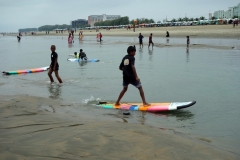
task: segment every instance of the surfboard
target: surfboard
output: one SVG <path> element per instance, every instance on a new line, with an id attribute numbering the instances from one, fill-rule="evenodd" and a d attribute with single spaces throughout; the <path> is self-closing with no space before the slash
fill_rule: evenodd
<path id="1" fill-rule="evenodd" d="M 99 62 L 99 60 L 97 59 L 90 59 L 84 60 L 76 58 L 69 58 L 66 60 L 73 62 Z"/>
<path id="2" fill-rule="evenodd" d="M 23 70 L 9 71 L 4 71 L 1 73 L 8 75 L 17 74 L 32 73 L 41 72 L 45 71 L 49 69 L 49 66 L 40 68 L 28 69 Z"/>
<path id="3" fill-rule="evenodd" d="M 173 102 L 155 103 L 151 103 L 150 102 L 151 106 L 145 106 L 141 103 L 123 103 L 117 106 L 113 103 L 103 102 L 99 102 L 96 106 L 108 109 L 119 109 L 133 111 L 138 111 L 155 112 L 162 112 L 166 111 L 179 110 L 185 108 L 187 108 L 195 104 L 197 102 L 195 101 L 190 101 L 188 102 Z"/>

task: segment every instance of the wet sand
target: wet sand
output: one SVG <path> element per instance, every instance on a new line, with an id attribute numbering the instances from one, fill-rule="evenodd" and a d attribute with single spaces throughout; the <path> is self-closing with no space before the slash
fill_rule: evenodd
<path id="1" fill-rule="evenodd" d="M 107 121 L 102 118 L 94 117 L 90 117 L 83 113 L 71 112 L 70 108 L 75 108 L 74 104 L 64 102 L 60 100 L 23 95 L 15 96 L 0 96 L 0 155 L 1 159 L 66 159 L 70 160 L 85 159 L 134 159 L 138 160 L 143 159 L 208 159 L 227 159 L 231 160 L 240 158 L 237 154 L 212 146 L 210 142 L 203 137 L 198 139 L 194 138 L 189 135 L 184 135 L 180 133 L 144 125 L 124 123 L 124 119 L 116 117 L 111 121 Z"/>

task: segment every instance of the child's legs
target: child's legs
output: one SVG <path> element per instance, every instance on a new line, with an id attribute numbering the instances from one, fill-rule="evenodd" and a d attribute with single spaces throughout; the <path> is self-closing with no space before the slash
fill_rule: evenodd
<path id="1" fill-rule="evenodd" d="M 121 99 L 124 95 L 128 88 L 128 86 L 124 86 L 122 91 L 121 91 L 117 100 L 115 104 L 118 105 Z"/>
<path id="2" fill-rule="evenodd" d="M 48 75 L 50 79 L 51 82 L 54 82 L 52 75 L 52 73 L 53 71 L 51 67 L 49 69 Z"/>
<path id="3" fill-rule="evenodd" d="M 145 99 L 144 91 L 143 90 L 141 85 L 138 89 L 139 89 L 140 95 L 142 99 L 144 105 L 145 104 L 147 103 Z"/>
<path id="4" fill-rule="evenodd" d="M 53 71 L 55 72 L 55 76 L 56 76 L 59 82 L 59 83 L 63 83 L 58 73 L 58 70 Z"/>

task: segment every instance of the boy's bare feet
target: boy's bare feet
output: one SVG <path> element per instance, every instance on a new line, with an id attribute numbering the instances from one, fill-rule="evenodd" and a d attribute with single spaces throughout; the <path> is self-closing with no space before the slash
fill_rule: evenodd
<path id="1" fill-rule="evenodd" d="M 147 103 L 143 103 L 144 106 L 151 106 L 151 104 Z"/>

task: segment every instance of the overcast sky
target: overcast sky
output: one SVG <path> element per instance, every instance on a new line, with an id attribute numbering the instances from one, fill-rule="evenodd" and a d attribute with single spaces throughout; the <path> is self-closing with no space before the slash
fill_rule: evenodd
<path id="1" fill-rule="evenodd" d="M 230 7 L 238 5 L 240 2 L 239 0 L 0 0 L 0 32 L 17 32 L 21 28 L 37 28 L 44 25 L 66 24 L 70 24 L 70 21 L 78 19 L 87 19 L 89 15 L 103 15 L 101 14 L 128 16 L 130 20 L 138 18 L 151 18 L 156 21 L 161 21 L 167 17 L 169 21 L 174 18 L 185 17 L 185 15 L 190 18 L 192 17 L 194 18 L 202 16 L 208 18 L 208 13 L 213 12 L 217 10 L 226 10 Z"/>

